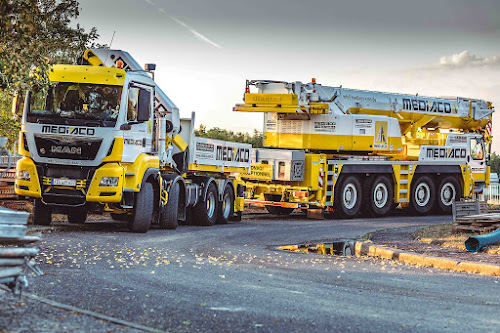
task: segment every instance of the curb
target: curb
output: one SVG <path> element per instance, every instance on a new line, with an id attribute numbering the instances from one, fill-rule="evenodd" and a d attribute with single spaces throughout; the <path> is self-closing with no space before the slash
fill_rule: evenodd
<path id="1" fill-rule="evenodd" d="M 500 266 L 489 264 L 448 259 L 420 254 L 416 254 L 369 243 L 365 242 L 355 242 L 355 255 L 359 257 L 362 256 L 367 256 L 398 261 L 408 264 L 425 267 L 431 267 L 446 270 L 494 276 L 500 276 Z"/>

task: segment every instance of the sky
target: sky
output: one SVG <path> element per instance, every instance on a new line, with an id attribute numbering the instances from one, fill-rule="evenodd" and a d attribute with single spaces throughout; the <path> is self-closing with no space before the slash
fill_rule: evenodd
<path id="1" fill-rule="evenodd" d="M 308 82 L 314 77 L 320 84 L 378 91 L 436 96 L 457 96 L 488 100 L 498 107 L 493 123 L 494 139 L 493 149 L 500 153 L 500 0 L 423 0 L 415 1 L 393 0 L 310 0 L 306 1 L 286 0 L 182 0 L 128 0 L 114 1 L 80 0 L 81 11 L 77 22 L 86 29 L 96 27 L 100 36 L 99 43 L 111 44 L 111 48 L 127 50 L 140 64 L 156 62 L 155 80 L 180 110 L 182 117 L 190 117 L 192 111 L 196 112 L 196 128 L 201 124 L 245 132 L 262 131 L 263 114 L 232 112 L 232 106 L 242 102 L 246 79 L 261 79 Z"/>

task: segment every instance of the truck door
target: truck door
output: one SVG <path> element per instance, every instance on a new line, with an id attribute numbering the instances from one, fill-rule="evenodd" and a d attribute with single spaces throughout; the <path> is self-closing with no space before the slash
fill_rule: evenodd
<path id="1" fill-rule="evenodd" d="M 153 95 L 153 91 L 152 87 L 135 83 L 130 83 L 128 90 L 128 98 L 126 119 L 128 127 L 124 132 L 124 141 L 123 162 L 134 162 L 139 154 L 146 152 L 150 152 L 152 149 L 153 124 L 151 119 L 152 115 Z"/>
<path id="2" fill-rule="evenodd" d="M 470 160 L 469 164 L 471 167 L 473 176 L 475 183 L 481 183 L 485 182 L 486 172 L 487 167 L 486 160 L 485 146 L 482 137 L 469 137 L 470 143 L 469 142 L 470 155 Z"/>

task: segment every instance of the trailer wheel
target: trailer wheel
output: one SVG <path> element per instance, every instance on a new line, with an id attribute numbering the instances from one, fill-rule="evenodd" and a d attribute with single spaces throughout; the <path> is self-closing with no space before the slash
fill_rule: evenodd
<path id="1" fill-rule="evenodd" d="M 433 182 L 431 178 L 427 176 L 421 176 L 414 180 L 414 184 L 411 189 L 410 201 L 412 210 L 418 214 L 427 214 L 431 212 L 434 206 L 435 188 Z"/>
<path id="2" fill-rule="evenodd" d="M 452 176 L 447 176 L 440 182 L 438 195 L 437 199 L 438 205 L 440 211 L 446 213 L 450 213 L 452 209 L 452 203 L 456 200 L 460 200 L 462 191 L 460 184 L 456 178 Z"/>
<path id="3" fill-rule="evenodd" d="M 220 202 L 218 215 L 217 224 L 227 224 L 230 219 L 234 214 L 234 199 L 235 201 L 234 192 L 232 186 L 229 182 L 225 187 L 223 197 L 221 202 Z"/>
<path id="4" fill-rule="evenodd" d="M 370 216 L 382 216 L 387 214 L 391 209 L 393 205 L 393 188 L 391 180 L 387 176 L 383 175 L 379 175 L 372 178 L 364 189 L 363 198 L 363 202 L 366 204 L 362 207 L 365 213 Z"/>
<path id="5" fill-rule="evenodd" d="M 145 182 L 142 187 L 140 191 L 136 194 L 135 199 L 134 211 L 133 215 L 129 221 L 128 227 L 131 232 L 139 233 L 143 233 L 147 232 L 151 224 L 152 219 L 153 215 L 153 205 L 154 199 L 153 186 L 150 182 Z"/>
<path id="6" fill-rule="evenodd" d="M 179 200 L 180 188 L 179 183 L 175 183 L 170 189 L 168 196 L 168 200 L 166 205 L 161 205 L 160 210 L 160 214 L 159 225 L 160 229 L 170 229 L 172 230 L 178 228 L 178 222 Z"/>
<path id="7" fill-rule="evenodd" d="M 217 190 L 216 186 L 211 182 L 206 193 L 206 197 L 193 207 L 193 222 L 197 225 L 207 226 L 211 226 L 215 224 L 217 219 Z"/>
<path id="8" fill-rule="evenodd" d="M 41 225 L 48 226 L 51 224 L 52 213 L 52 209 L 43 203 L 41 199 L 35 199 L 34 203 L 33 218 L 33 224 L 37 225 Z"/>
<path id="9" fill-rule="evenodd" d="M 76 224 L 85 222 L 87 218 L 87 210 L 84 208 L 76 208 L 76 209 L 69 210 L 67 215 L 69 223 Z"/>
<path id="10" fill-rule="evenodd" d="M 336 211 L 339 217 L 344 218 L 352 218 L 356 216 L 359 212 L 361 207 L 362 199 L 361 185 L 359 179 L 354 176 L 348 176 L 345 178 L 340 180 L 335 189 L 334 200 Z"/>
<path id="11" fill-rule="evenodd" d="M 291 214 L 294 210 L 294 208 L 289 208 L 277 206 L 273 206 L 267 205 L 265 207 L 270 214 L 276 215 L 287 216 Z"/>

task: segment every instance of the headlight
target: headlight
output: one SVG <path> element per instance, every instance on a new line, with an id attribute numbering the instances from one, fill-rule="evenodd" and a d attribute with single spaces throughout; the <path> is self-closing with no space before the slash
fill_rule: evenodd
<path id="1" fill-rule="evenodd" d="M 28 171 L 24 170 L 17 170 L 16 173 L 16 179 L 19 180 L 30 181 L 30 175 Z"/>
<path id="2" fill-rule="evenodd" d="M 119 178 L 117 177 L 102 177 L 99 186 L 110 187 L 114 187 L 118 186 L 118 182 Z"/>

